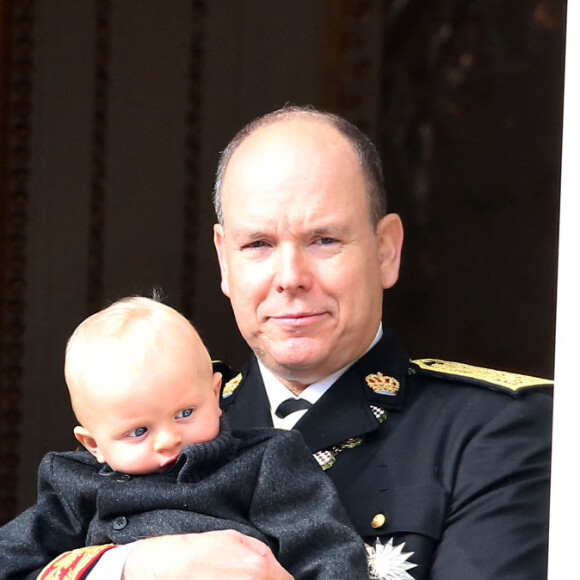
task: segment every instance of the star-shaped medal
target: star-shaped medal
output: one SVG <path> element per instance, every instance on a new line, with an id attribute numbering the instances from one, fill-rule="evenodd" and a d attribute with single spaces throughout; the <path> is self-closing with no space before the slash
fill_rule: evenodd
<path id="1" fill-rule="evenodd" d="M 407 561 L 415 552 L 403 552 L 405 541 L 397 546 L 393 546 L 393 537 L 386 544 L 382 544 L 378 537 L 373 546 L 367 546 L 369 578 L 372 580 L 414 580 L 406 571 L 418 565 Z"/>

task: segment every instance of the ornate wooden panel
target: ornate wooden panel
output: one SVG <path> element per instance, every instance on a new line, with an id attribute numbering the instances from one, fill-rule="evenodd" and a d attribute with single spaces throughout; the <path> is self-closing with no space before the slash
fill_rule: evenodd
<path id="1" fill-rule="evenodd" d="M 29 150 L 32 79 L 33 33 L 33 0 L 22 0 L 18 2 L 6 2 L 1 5 L 0 22 L 1 46 L 1 76 L 0 191 L 0 351 L 1 363 L 0 386 L 0 524 L 15 515 L 17 493 L 19 481 L 18 475 L 21 408 L 20 410 L 23 347 L 26 274 L 26 247 L 28 214 Z"/>

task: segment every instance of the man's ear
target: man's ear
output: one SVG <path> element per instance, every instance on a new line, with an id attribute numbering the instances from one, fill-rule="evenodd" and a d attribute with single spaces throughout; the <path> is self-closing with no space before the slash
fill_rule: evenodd
<path id="1" fill-rule="evenodd" d="M 404 234 L 401 220 L 398 214 L 387 214 L 377 223 L 377 235 L 379 250 L 379 255 L 382 287 L 385 289 L 392 288 L 398 279 L 400 264 L 402 247 Z"/>
<path id="2" fill-rule="evenodd" d="M 85 428 L 81 426 L 76 426 L 74 429 L 74 434 L 76 438 L 90 453 L 94 455 L 99 463 L 105 463 L 105 459 L 100 450 L 98 445 L 96 441 L 89 431 Z"/>
<path id="3" fill-rule="evenodd" d="M 212 384 L 215 396 L 216 396 L 218 404 L 219 405 L 220 396 L 221 390 L 222 378 L 222 374 L 218 372 L 214 372 L 213 375 L 212 380 Z M 222 413 L 220 408 L 220 410 L 220 417 Z"/>
<path id="4" fill-rule="evenodd" d="M 216 249 L 221 275 L 221 288 L 223 293 L 228 297 L 230 296 L 229 291 L 228 271 L 225 247 L 225 235 L 223 226 L 219 224 L 214 224 L 214 245 Z"/>

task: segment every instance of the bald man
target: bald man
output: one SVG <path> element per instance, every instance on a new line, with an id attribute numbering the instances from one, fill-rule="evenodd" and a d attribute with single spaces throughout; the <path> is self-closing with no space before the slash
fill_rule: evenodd
<path id="1" fill-rule="evenodd" d="M 298 429 L 334 485 L 356 529 L 368 544 L 370 578 L 452 580 L 479 579 L 542 580 L 546 577 L 551 419 L 551 381 L 432 359 L 412 360 L 383 321 L 390 312 L 383 312 L 383 293 L 397 282 L 404 231 L 399 216 L 387 213 L 381 163 L 375 147 L 356 127 L 339 117 L 307 108 L 288 107 L 256 120 L 240 131 L 221 155 L 214 196 L 218 224 L 214 227 L 214 239 L 220 265 L 222 291 L 230 298 L 238 326 L 255 355 L 222 387 L 222 408 L 234 428 L 259 425 Z M 142 541 L 129 550 L 122 578 L 283 578 L 283 571 L 273 569 L 270 557 L 249 572 L 241 559 L 237 569 L 229 555 L 241 545 L 231 538 L 195 536 L 164 537 L 156 542 Z M 228 571 L 210 568 L 217 559 Z M 184 575 L 195 563 L 200 574 Z"/>

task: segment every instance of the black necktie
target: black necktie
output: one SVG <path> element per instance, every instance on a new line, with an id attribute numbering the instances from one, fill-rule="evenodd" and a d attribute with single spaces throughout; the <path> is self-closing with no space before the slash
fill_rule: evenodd
<path id="1" fill-rule="evenodd" d="M 292 398 L 284 401 L 279 405 L 275 413 L 279 418 L 284 418 L 290 414 L 296 411 L 301 410 L 308 409 L 312 407 L 312 403 L 304 399 L 296 399 Z"/>

